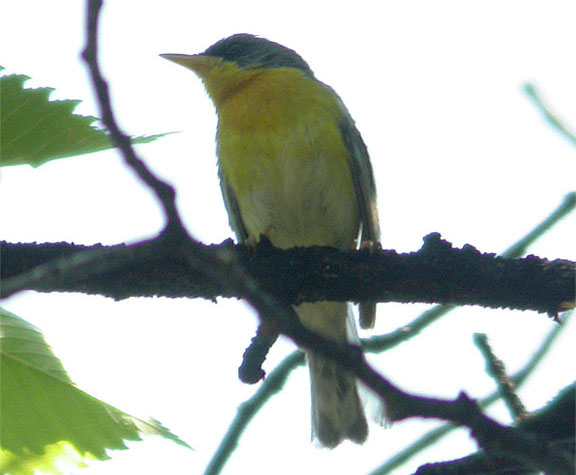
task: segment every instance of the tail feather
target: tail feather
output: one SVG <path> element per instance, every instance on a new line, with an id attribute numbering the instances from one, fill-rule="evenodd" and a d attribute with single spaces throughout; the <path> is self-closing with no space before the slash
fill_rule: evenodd
<path id="1" fill-rule="evenodd" d="M 314 354 L 308 354 L 308 361 L 311 379 L 313 432 L 323 446 L 334 448 L 344 440 L 348 439 L 361 444 L 366 440 L 368 433 L 368 428 L 361 401 L 358 394 L 355 378 L 345 370 L 334 363 Z"/>
<path id="2" fill-rule="evenodd" d="M 313 434 L 323 446 L 334 448 L 346 438 L 360 444 L 366 440 L 368 433 L 368 428 L 364 411 L 358 392 L 356 378 L 350 373 L 336 363 L 328 360 L 310 351 L 307 355 L 311 381 L 312 409 L 312 420 Z M 322 302 L 313 304 L 303 304 L 298 307 L 298 313 L 301 320 L 306 327 L 321 334 L 327 338 L 339 342 L 348 342 L 347 328 L 348 310 L 347 304 L 341 303 Z"/>

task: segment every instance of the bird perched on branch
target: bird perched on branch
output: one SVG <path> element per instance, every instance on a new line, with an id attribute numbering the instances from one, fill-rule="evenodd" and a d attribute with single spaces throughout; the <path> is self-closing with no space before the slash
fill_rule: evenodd
<path id="1" fill-rule="evenodd" d="M 237 34 L 213 44 L 205 52 L 193 55 L 169 54 L 162 56 L 195 72 L 203 82 L 218 114 L 217 150 L 221 187 L 231 225 L 240 243 L 255 244 L 263 234 L 278 248 L 319 245 L 348 250 L 358 245 L 371 247 L 380 240 L 373 173 L 366 147 L 351 117 L 340 98 L 330 87 L 316 79 L 308 64 L 294 51 L 277 43 L 248 34 Z M 347 438 L 360 444 L 367 439 L 368 427 L 354 376 L 334 362 L 308 351 L 307 355 L 311 379 L 313 433 L 323 446 L 332 448 Z M 350 342 L 355 333 L 348 303 L 318 302 L 298 305 L 296 310 L 301 321 L 306 327 L 336 342 Z M 360 323 L 365 329 L 374 326 L 375 304 L 360 304 Z"/>

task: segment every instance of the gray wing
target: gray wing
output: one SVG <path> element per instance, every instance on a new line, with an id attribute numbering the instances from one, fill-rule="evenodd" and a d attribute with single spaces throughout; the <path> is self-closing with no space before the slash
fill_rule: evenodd
<path id="1" fill-rule="evenodd" d="M 380 231 L 376 199 L 376 190 L 372 168 L 366 146 L 352 119 L 345 109 L 345 116 L 339 125 L 344 142 L 349 154 L 349 160 L 353 178 L 356 196 L 360 207 L 362 227 L 360 241 L 360 247 L 366 244 L 370 247 L 379 245 Z M 375 322 L 376 302 L 365 302 L 359 304 L 360 322 L 361 328 L 372 328 Z"/>
<path id="2" fill-rule="evenodd" d="M 241 244 L 245 244 L 248 238 L 248 234 L 242 219 L 236 198 L 232 190 L 221 175 L 221 188 L 226 209 L 228 213 L 230 226 L 236 235 L 237 241 Z"/>
<path id="3" fill-rule="evenodd" d="M 360 134 L 349 115 L 348 114 L 339 125 L 342 136 L 350 158 L 350 166 L 354 182 L 355 193 L 360 206 L 362 225 L 361 242 L 370 242 L 377 243 L 380 238 L 379 218 L 378 218 L 376 198 L 376 190 L 372 168 L 366 146 Z"/>

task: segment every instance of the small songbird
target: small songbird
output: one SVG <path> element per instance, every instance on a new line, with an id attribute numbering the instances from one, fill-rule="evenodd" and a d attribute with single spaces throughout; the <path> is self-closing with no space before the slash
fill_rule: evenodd
<path id="1" fill-rule="evenodd" d="M 293 50 L 266 39 L 248 34 L 237 34 L 217 42 L 202 53 L 193 55 L 167 54 L 161 56 L 195 72 L 203 82 L 218 114 L 217 151 L 221 187 L 231 226 L 240 243 L 255 244 L 263 235 L 275 246 L 281 248 L 317 245 L 349 250 L 358 245 L 365 247 L 379 243 L 379 230 L 374 179 L 367 149 L 348 111 L 333 89 L 316 79 L 308 64 Z M 333 448 L 346 439 L 362 444 L 367 438 L 368 427 L 354 376 L 335 363 L 308 350 L 307 356 L 311 379 L 313 434 L 323 446 Z M 318 302 L 298 305 L 296 310 L 301 321 L 308 328 L 335 342 L 350 342 L 355 333 L 348 303 Z M 360 304 L 360 323 L 364 329 L 374 325 L 375 303 Z"/>

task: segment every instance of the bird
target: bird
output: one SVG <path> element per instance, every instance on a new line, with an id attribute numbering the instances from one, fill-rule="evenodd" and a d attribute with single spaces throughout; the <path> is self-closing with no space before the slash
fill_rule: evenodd
<path id="1" fill-rule="evenodd" d="M 253 246 L 265 237 L 275 247 L 284 249 L 307 246 L 328 246 L 343 250 L 377 246 L 380 238 L 376 190 L 372 167 L 366 145 L 343 102 L 333 89 L 316 78 L 308 63 L 294 50 L 262 37 L 241 32 L 220 40 L 199 54 L 162 54 L 164 58 L 193 71 L 203 83 L 217 113 L 216 151 L 221 188 L 231 227 L 240 243 Z M 311 382 L 312 418 L 312 437 L 323 447 L 334 448 L 346 439 L 361 445 L 368 437 L 368 425 L 355 377 L 346 369 L 312 351 L 306 352 Z M 294 309 L 305 327 L 336 343 L 359 344 L 349 303 L 341 302 L 300 303 Z M 360 303 L 360 324 L 363 329 L 374 326 L 376 303 Z"/>

